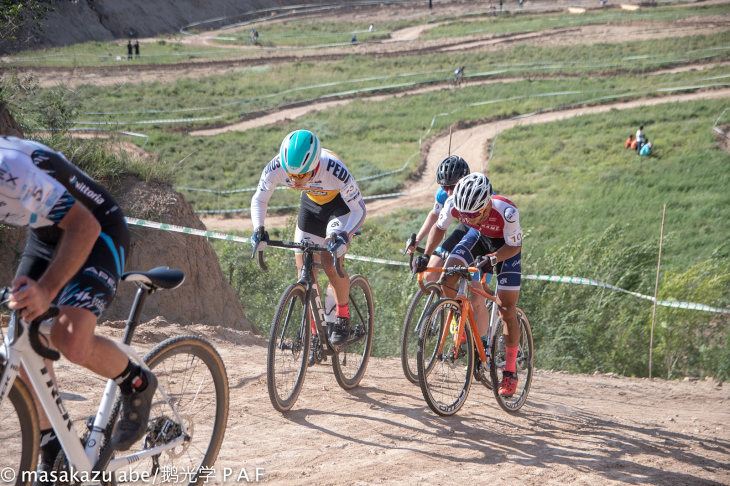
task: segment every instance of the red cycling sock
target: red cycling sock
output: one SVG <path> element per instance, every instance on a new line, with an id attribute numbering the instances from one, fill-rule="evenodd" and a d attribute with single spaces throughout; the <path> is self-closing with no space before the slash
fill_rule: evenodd
<path id="1" fill-rule="evenodd" d="M 349 303 L 347 303 L 343 305 L 339 304 L 336 305 L 336 316 L 347 318 L 351 317 L 350 316 L 349 311 Z"/>
<path id="2" fill-rule="evenodd" d="M 504 371 L 508 371 L 514 373 L 516 372 L 516 359 L 518 351 L 518 347 L 517 346 L 513 347 L 505 347 L 506 353 L 506 362 L 504 367 Z"/>

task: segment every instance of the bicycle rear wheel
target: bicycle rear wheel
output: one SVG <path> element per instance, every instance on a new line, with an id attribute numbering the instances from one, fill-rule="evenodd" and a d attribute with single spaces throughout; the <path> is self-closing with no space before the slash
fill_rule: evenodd
<path id="1" fill-rule="evenodd" d="M 345 390 L 356 387 L 360 382 L 367 368 L 372 346 L 374 327 L 374 306 L 371 289 L 366 279 L 361 275 L 355 275 L 350 278 L 349 309 L 351 320 L 351 336 L 347 343 L 341 346 L 333 362 L 333 370 L 338 384 Z"/>
<path id="2" fill-rule="evenodd" d="M 474 349 L 473 338 L 470 326 L 466 324 L 463 338 L 456 339 L 451 329 L 452 322 L 458 323 L 462 310 L 460 303 L 452 299 L 441 299 L 432 306 L 428 313 L 420 334 L 417 358 L 419 383 L 424 397 L 429 407 L 438 415 L 449 416 L 458 412 L 465 402 L 471 385 L 474 362 Z M 445 334 L 443 331 L 445 327 L 449 328 Z"/>
<path id="3" fill-rule="evenodd" d="M 39 424 L 36 409 L 29 390 L 17 377 L 0 411 L 0 442 L 4 451 L 0 455 L 0 471 L 3 471 L 3 475 L 0 479 L 4 482 L 18 486 L 31 486 L 33 477 L 24 478 L 23 471 L 36 471 L 40 434 Z M 5 476 L 7 470 L 12 472 L 15 477 Z M 0 364 L 0 376 L 4 369 L 4 365 Z"/>
<path id="4" fill-rule="evenodd" d="M 306 289 L 302 284 L 293 283 L 285 290 L 277 306 L 271 328 L 269 341 L 267 361 L 267 383 L 270 400 L 275 409 L 281 412 L 289 411 L 296 401 L 301 390 L 306 373 L 311 334 L 309 307 L 306 300 Z"/>
<path id="5" fill-rule="evenodd" d="M 405 376 L 411 383 L 418 384 L 417 356 L 418 342 L 421 324 L 427 312 L 433 303 L 440 299 L 441 295 L 441 287 L 435 282 L 430 282 L 425 285 L 431 293 L 425 293 L 419 288 L 412 299 L 405 318 L 401 341 L 401 362 L 403 370 Z"/>
<path id="6" fill-rule="evenodd" d="M 520 410 L 527 400 L 534 371 L 534 349 L 531 328 L 526 316 L 521 309 L 517 307 L 517 317 L 520 328 L 520 339 L 516 363 L 516 369 L 518 377 L 518 385 L 515 394 L 511 397 L 503 397 L 499 395 L 499 370 L 503 370 L 506 360 L 506 355 L 504 337 L 504 328 L 501 318 L 496 322 L 497 329 L 491 345 L 490 354 L 492 358 L 492 364 L 490 368 L 490 375 L 494 384 L 493 391 L 498 404 L 505 412 L 514 413 Z"/>
<path id="7" fill-rule="evenodd" d="M 144 450 L 172 441 L 184 433 L 171 404 L 185 423 L 188 435 L 179 446 L 133 464 L 130 468 L 140 473 L 147 472 L 150 478 L 161 470 L 196 471 L 194 475 L 183 477 L 190 486 L 207 483 L 205 472 L 211 469 L 216 460 L 222 444 L 227 423 L 229 404 L 229 392 L 228 379 L 223 361 L 213 346 L 204 339 L 194 336 L 177 336 L 164 341 L 156 346 L 145 355 L 144 360 L 157 377 L 159 386 L 153 398 L 147 432 L 142 442 L 132 448 L 130 453 L 140 446 Z M 169 397 L 169 405 L 159 390 L 160 386 Z M 121 470 L 133 474 L 125 467 Z M 120 470 L 115 474 L 119 480 Z"/>

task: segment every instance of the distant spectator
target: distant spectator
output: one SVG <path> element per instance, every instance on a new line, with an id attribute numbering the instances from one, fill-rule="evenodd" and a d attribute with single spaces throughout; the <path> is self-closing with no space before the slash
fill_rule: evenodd
<path id="1" fill-rule="evenodd" d="M 632 150 L 636 150 L 637 148 L 637 141 L 634 137 L 631 143 L 630 148 Z"/>
<path id="2" fill-rule="evenodd" d="M 519 8 L 523 8 L 523 0 L 519 0 Z"/>
<path id="3" fill-rule="evenodd" d="M 134 46 L 135 57 L 138 58 L 140 53 L 140 48 L 138 40 L 136 40 Z"/>
<path id="4" fill-rule="evenodd" d="M 628 139 L 626 140 L 625 144 L 625 148 L 631 148 L 631 147 L 635 140 L 634 135 L 630 135 Z"/>
<path id="5" fill-rule="evenodd" d="M 372 23 L 369 27 L 369 32 L 373 32 L 374 30 L 374 26 Z"/>
<path id="6" fill-rule="evenodd" d="M 641 149 L 639 153 L 639 155 L 643 156 L 647 156 L 651 154 L 652 146 L 653 148 L 653 143 L 651 142 L 647 139 L 645 143 L 643 144 Z"/>
<path id="7" fill-rule="evenodd" d="M 503 0 L 499 0 L 499 10 L 502 11 L 503 5 Z"/>
<path id="8" fill-rule="evenodd" d="M 131 41 L 132 40 L 129 40 L 127 46 L 128 60 L 132 60 L 133 56 L 133 47 Z"/>
<path id="9" fill-rule="evenodd" d="M 607 0 L 601 0 L 600 2 L 601 6 L 605 6 Z"/>
<path id="10" fill-rule="evenodd" d="M 353 35 L 351 41 L 352 44 L 355 44 L 357 42 L 356 35 Z"/>
<path id="11" fill-rule="evenodd" d="M 638 154 L 641 149 L 641 147 L 645 141 L 645 137 L 643 133 L 643 126 L 640 126 L 636 133 L 636 137 L 637 145 L 636 149 Z"/>

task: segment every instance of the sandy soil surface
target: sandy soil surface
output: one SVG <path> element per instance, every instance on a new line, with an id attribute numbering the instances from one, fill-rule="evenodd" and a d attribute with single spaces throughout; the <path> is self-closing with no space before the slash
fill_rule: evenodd
<path id="1" fill-rule="evenodd" d="M 519 124 L 524 125 L 550 122 L 587 114 L 603 113 L 612 109 L 628 109 L 665 103 L 688 101 L 698 99 L 718 99 L 730 97 L 730 89 L 720 89 L 688 94 L 676 95 L 659 98 L 649 98 L 596 106 L 588 106 L 567 110 L 548 112 L 522 119 L 483 123 L 464 129 L 455 128 L 452 133 L 451 152 L 461 156 L 469 163 L 472 171 L 488 171 L 486 164 L 488 156 L 487 149 L 488 145 L 498 132 Z M 436 171 L 438 165 L 448 154 L 449 132 L 445 131 L 433 137 L 425 153 L 425 164 L 419 180 L 409 181 L 405 184 L 404 191 L 410 193 L 396 198 L 366 201 L 368 217 L 380 216 L 402 208 L 425 208 L 432 204 Z M 201 215 L 201 219 L 208 229 L 223 231 L 253 231 L 250 215 L 245 214 L 241 217 L 210 215 Z M 284 227 L 292 215 L 269 215 L 266 219 L 266 227 Z"/>
<path id="2" fill-rule="evenodd" d="M 292 410 L 284 415 L 275 411 L 269 401 L 266 384 L 266 340 L 227 329 L 226 338 L 213 327 L 191 326 L 181 329 L 176 325 L 161 327 L 141 326 L 134 344 L 138 350 L 146 350 L 169 335 L 188 333 L 207 335 L 224 358 L 230 383 L 230 414 L 223 444 L 215 466 L 218 477 L 207 484 L 222 484 L 222 471 L 225 466 L 237 472 L 243 467 L 251 477 L 261 467 L 262 483 L 280 485 L 446 485 L 484 483 L 498 485 L 663 485 L 730 485 L 730 387 L 714 381 L 673 381 L 624 378 L 613 375 L 573 375 L 557 371 L 537 370 L 527 403 L 517 415 L 506 414 L 497 405 L 491 391 L 475 383 L 464 407 L 456 416 L 441 419 L 428 409 L 419 387 L 404 379 L 398 358 L 372 358 L 361 385 L 350 393 L 339 388 L 329 365 L 317 365 L 308 371 L 301 395 Z M 56 367 L 65 403 L 80 430 L 85 416 L 94 412 L 104 383 L 63 360 Z M 98 333 L 118 338 L 123 330 L 100 326 Z"/>

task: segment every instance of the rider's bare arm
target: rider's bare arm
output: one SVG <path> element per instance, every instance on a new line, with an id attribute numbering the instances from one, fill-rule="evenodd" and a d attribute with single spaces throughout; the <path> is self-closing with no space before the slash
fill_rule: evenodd
<path id="1" fill-rule="evenodd" d="M 431 211 L 429 213 L 417 235 L 415 245 L 416 246 L 428 236 L 432 228 L 438 219 L 439 215 L 438 213 Z M 415 249 L 411 246 L 408 250 L 408 253 L 412 253 Z"/>
<path id="2" fill-rule="evenodd" d="M 46 271 L 37 283 L 27 277 L 21 277 L 13 281 L 13 292 L 9 305 L 11 309 L 24 308 L 22 315 L 24 320 L 29 321 L 42 314 L 47 310 L 52 301 L 68 280 L 76 274 L 88 257 L 101 232 L 101 226 L 94 216 L 80 202 L 75 202 L 57 226 L 64 231 L 55 254 Z"/>

